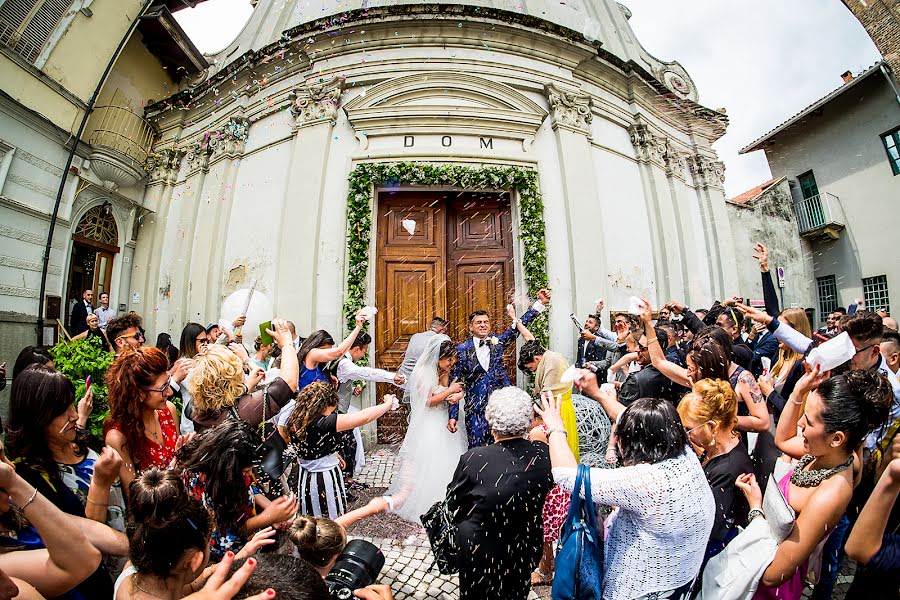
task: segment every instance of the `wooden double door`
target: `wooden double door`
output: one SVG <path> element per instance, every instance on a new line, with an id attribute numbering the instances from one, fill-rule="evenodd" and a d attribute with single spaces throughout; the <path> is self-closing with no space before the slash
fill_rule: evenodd
<path id="1" fill-rule="evenodd" d="M 508 325 L 505 306 L 510 302 L 514 289 L 513 233 L 509 195 L 499 193 L 416 192 L 379 193 L 377 216 L 376 271 L 376 305 L 380 308 L 376 320 L 376 365 L 393 371 L 401 364 L 410 336 L 427 329 L 435 315 L 450 321 L 448 334 L 456 343 L 468 338 L 468 316 L 476 309 L 488 310 L 496 329 Z M 388 421 L 379 426 L 379 439 L 393 441 L 403 424 Z M 511 380 L 515 381 L 515 362 L 507 359 Z M 386 386 L 378 394 L 388 391 Z"/>

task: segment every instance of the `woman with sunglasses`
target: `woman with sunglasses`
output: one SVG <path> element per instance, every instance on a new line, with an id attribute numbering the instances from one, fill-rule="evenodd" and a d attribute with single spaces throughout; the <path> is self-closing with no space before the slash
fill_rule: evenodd
<path id="1" fill-rule="evenodd" d="M 108 387 L 108 399 L 110 410 L 104 427 L 106 443 L 119 453 L 123 460 L 120 476 L 123 487 L 126 491 L 137 473 L 150 467 L 169 468 L 178 447 L 179 437 L 176 408 L 169 400 L 173 394 L 173 389 L 168 371 L 168 358 L 160 349 L 149 347 L 142 347 L 119 355 L 106 372 L 105 381 Z"/>

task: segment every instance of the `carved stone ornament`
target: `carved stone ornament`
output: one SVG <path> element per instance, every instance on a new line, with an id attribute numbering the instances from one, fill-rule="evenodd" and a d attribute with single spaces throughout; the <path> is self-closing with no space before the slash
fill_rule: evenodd
<path id="1" fill-rule="evenodd" d="M 198 169 L 207 170 L 214 154 L 218 154 L 229 157 L 238 157 L 243 154 L 249 134 L 250 123 L 248 119 L 239 116 L 231 118 L 219 129 L 208 131 L 200 139 L 185 147 L 186 154 L 190 171 Z"/>
<path id="2" fill-rule="evenodd" d="M 291 104 L 290 108 L 297 127 L 327 122 L 333 125 L 336 121 L 340 100 L 344 87 L 344 77 L 334 77 L 327 80 L 308 83 L 294 90 L 289 97 Z"/>
<path id="3" fill-rule="evenodd" d="M 593 101 L 590 95 L 574 91 L 560 89 L 554 84 L 545 84 L 545 91 L 550 108 L 553 129 L 555 130 L 560 127 L 588 135 L 590 134 L 590 126 L 593 116 L 592 111 Z"/>
<path id="4" fill-rule="evenodd" d="M 186 155 L 186 150 L 171 148 L 164 148 L 148 155 L 148 158 L 146 167 L 149 174 L 149 182 L 164 181 L 169 184 L 173 184 L 178 173 L 182 158 Z"/>
<path id="5" fill-rule="evenodd" d="M 698 185 L 704 186 L 721 187 L 723 183 L 724 179 L 725 166 L 723 162 L 714 160 L 708 157 L 701 155 L 695 155 L 690 158 L 689 163 L 690 169 Z"/>

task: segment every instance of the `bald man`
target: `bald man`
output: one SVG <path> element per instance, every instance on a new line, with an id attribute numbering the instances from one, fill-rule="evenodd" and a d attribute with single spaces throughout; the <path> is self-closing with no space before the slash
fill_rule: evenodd
<path id="1" fill-rule="evenodd" d="M 892 317 L 888 316 L 887 317 L 883 317 L 882 322 L 884 327 L 894 331 L 898 331 L 898 323 L 896 319 Z"/>

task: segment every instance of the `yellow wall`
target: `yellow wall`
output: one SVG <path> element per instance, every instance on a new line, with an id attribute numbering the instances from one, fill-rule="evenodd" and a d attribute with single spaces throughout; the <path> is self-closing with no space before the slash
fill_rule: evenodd
<path id="1" fill-rule="evenodd" d="M 86 103 L 89 99 L 111 55 L 143 4 L 143 0 L 96 0 L 91 4 L 92 18 L 77 13 L 68 29 L 55 46 L 42 70 L 44 74 Z M 135 32 L 120 56 L 100 94 L 97 105 L 108 103 L 117 88 L 131 100 L 131 108 L 139 114 L 149 99 L 158 100 L 177 91 L 176 85 L 158 61 L 141 43 L 139 33 Z M 82 115 L 79 107 L 32 73 L 0 53 L 0 89 L 23 105 L 40 114 L 61 128 L 74 133 Z"/>

